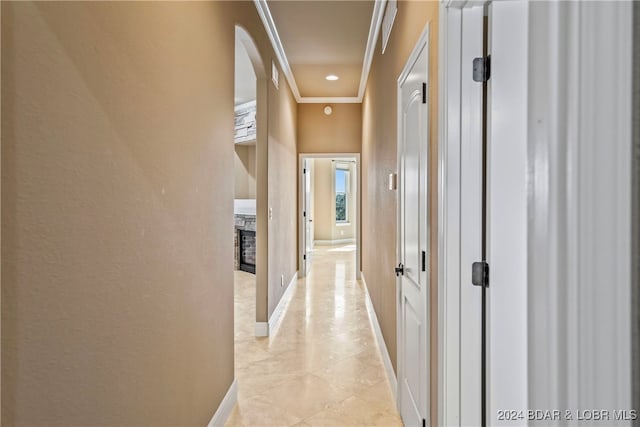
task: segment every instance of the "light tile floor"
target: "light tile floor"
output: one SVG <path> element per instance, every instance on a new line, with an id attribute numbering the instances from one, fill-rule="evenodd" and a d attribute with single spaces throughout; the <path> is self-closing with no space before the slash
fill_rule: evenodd
<path id="1" fill-rule="evenodd" d="M 238 401 L 226 425 L 237 426 L 403 426 L 396 409 L 366 308 L 363 284 L 355 279 L 355 245 L 315 247 L 311 272 L 307 278 L 298 280 L 288 309 L 279 329 L 274 336 L 267 338 L 254 337 L 255 319 L 255 275 L 237 271 L 235 277 L 236 363 L 236 376 L 239 388 Z"/>

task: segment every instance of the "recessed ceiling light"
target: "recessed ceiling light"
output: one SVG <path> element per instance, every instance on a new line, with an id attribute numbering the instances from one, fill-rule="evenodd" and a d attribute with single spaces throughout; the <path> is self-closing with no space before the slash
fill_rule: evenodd
<path id="1" fill-rule="evenodd" d="M 335 75 L 331 74 L 332 75 L 328 75 L 324 78 L 327 80 L 331 81 L 335 81 L 339 79 L 339 77 Z"/>

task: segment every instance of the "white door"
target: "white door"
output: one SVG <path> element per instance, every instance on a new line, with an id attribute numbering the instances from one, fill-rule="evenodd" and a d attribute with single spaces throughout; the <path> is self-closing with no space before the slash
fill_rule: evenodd
<path id="1" fill-rule="evenodd" d="M 303 256 L 304 266 L 304 276 L 310 272 L 313 244 L 313 222 L 311 204 L 312 196 L 312 182 L 311 184 L 312 175 L 311 166 L 312 162 L 308 159 L 303 159 L 303 181 L 304 185 L 303 192 L 303 215 L 304 237 L 304 252 Z"/>
<path id="2" fill-rule="evenodd" d="M 428 92 L 428 53 L 426 32 L 411 56 L 399 80 L 399 167 L 400 239 L 400 264 L 397 272 L 400 278 L 399 306 L 398 395 L 401 414 L 405 426 L 422 426 L 428 418 L 429 336 L 429 324 L 427 315 L 428 299 L 428 275 L 427 271 L 428 249 Z"/>

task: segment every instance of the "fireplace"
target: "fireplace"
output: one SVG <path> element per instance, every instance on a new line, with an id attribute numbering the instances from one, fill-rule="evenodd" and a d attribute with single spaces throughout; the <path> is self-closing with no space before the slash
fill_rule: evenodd
<path id="1" fill-rule="evenodd" d="M 255 274 L 256 248 L 256 238 L 255 231 L 238 229 L 238 250 L 239 268 L 240 270 Z"/>

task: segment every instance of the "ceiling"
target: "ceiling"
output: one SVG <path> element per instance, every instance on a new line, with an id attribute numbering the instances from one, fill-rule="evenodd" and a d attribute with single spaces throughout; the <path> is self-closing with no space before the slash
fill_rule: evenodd
<path id="1" fill-rule="evenodd" d="M 374 1 L 355 1 L 351 0 L 333 1 L 314 0 L 298 1 L 267 0 L 267 2 L 299 91 L 301 97 L 357 97 L 359 89 Z M 339 81 L 328 81 L 324 78 L 330 74 L 338 75 Z"/>
<path id="2" fill-rule="evenodd" d="M 382 10 L 385 2 L 369 0 L 255 0 L 256 6 L 271 40 L 283 70 L 298 102 L 357 102 L 361 101 L 382 16 Z M 329 74 L 338 75 L 339 81 L 328 81 L 324 78 Z"/>

